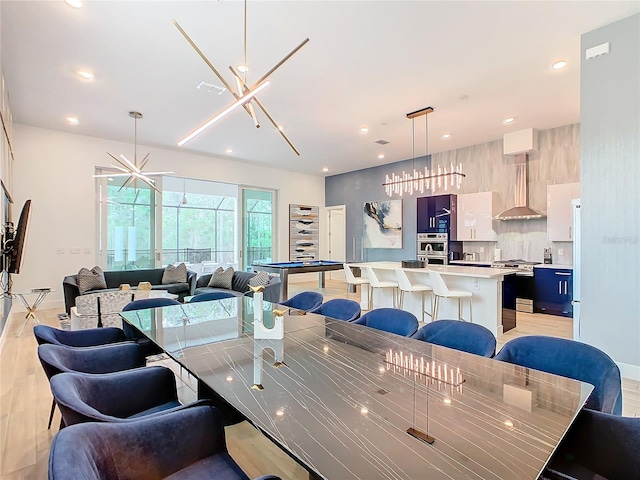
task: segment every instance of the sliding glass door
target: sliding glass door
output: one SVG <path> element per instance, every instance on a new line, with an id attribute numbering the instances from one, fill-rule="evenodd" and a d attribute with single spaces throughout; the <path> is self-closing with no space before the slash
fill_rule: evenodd
<path id="1" fill-rule="evenodd" d="M 107 270 L 125 270 L 149 268 L 154 268 L 156 263 L 155 234 L 155 220 L 156 196 L 154 191 L 142 182 L 137 182 L 136 188 L 128 188 L 120 189 L 126 177 L 99 178 L 99 202 L 100 232 L 98 249 L 100 258 L 100 265 Z M 109 173 L 102 171 L 98 173 Z"/>
<path id="2" fill-rule="evenodd" d="M 241 188 L 242 206 L 241 226 L 242 236 L 241 263 L 243 270 L 251 270 L 251 264 L 257 262 L 272 262 L 275 257 L 274 249 L 276 244 L 275 216 L 276 192 L 272 190 L 264 190 Z"/>

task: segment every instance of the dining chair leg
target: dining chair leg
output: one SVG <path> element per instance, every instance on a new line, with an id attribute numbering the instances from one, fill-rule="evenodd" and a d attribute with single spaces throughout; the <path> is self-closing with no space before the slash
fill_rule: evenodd
<path id="1" fill-rule="evenodd" d="M 55 409 L 56 404 L 55 399 L 52 399 L 52 403 L 51 406 L 49 419 L 47 429 L 50 429 L 52 422 L 53 417 Z"/>

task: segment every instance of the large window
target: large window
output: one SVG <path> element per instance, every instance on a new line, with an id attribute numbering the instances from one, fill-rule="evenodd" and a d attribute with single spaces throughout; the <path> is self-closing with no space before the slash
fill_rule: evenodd
<path id="1" fill-rule="evenodd" d="M 157 179 L 156 185 L 162 192 L 161 196 L 139 181 L 137 188 L 121 188 L 124 177 L 99 178 L 100 244 L 101 265 L 108 270 L 147 268 L 185 262 L 190 269 L 202 274 L 210 273 L 219 266 L 249 269 L 252 262 L 272 261 L 274 244 L 274 206 L 275 192 L 242 188 L 242 201 L 240 201 L 240 188 L 236 185 L 200 180 L 165 176 Z M 108 173 L 108 170 L 98 169 L 98 173 Z"/>
<path id="2" fill-rule="evenodd" d="M 237 203 L 238 190 L 237 186 L 199 180 L 165 177 L 163 181 L 162 210 L 162 264 L 181 262 L 197 265 L 196 269 L 213 265 L 237 265 L 238 254 L 236 229 L 237 219 Z"/>

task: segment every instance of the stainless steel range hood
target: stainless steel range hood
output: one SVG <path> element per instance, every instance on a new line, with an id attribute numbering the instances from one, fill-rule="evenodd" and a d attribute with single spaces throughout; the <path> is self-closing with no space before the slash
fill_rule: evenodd
<path id="1" fill-rule="evenodd" d="M 528 206 L 528 174 L 527 153 L 521 153 L 515 156 L 516 175 L 515 194 L 515 206 L 494 217 L 500 220 L 524 220 L 540 218 L 544 218 L 545 215 Z"/>

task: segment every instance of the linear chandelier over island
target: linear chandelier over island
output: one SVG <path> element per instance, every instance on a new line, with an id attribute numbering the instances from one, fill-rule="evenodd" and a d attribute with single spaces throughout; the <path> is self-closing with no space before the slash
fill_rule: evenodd
<path id="1" fill-rule="evenodd" d="M 463 172 L 462 163 L 456 165 L 452 162 L 449 168 L 438 165 L 437 168 L 429 170 L 428 166 L 424 166 L 424 171 L 418 171 L 415 167 L 415 118 L 425 115 L 425 162 L 428 155 L 428 125 L 427 116 L 435 110 L 431 107 L 427 107 L 407 114 L 406 117 L 411 119 L 412 123 L 412 159 L 414 163 L 413 172 L 409 173 L 403 171 L 400 176 L 394 173 L 385 176 L 385 182 L 382 184 L 385 188 L 385 192 L 388 196 L 408 194 L 412 195 L 414 192 L 424 194 L 426 189 L 433 192 L 437 189 L 443 188 L 446 192 L 449 187 L 459 189 L 463 179 L 466 175 Z"/>

